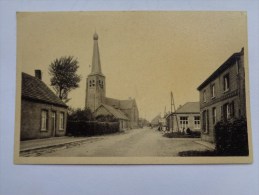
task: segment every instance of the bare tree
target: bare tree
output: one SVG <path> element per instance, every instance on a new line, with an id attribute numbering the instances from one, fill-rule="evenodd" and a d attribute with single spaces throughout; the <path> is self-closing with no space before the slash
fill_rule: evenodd
<path id="1" fill-rule="evenodd" d="M 62 57 L 58 59 L 55 59 L 49 66 L 49 74 L 51 77 L 51 87 L 52 85 L 57 94 L 60 99 L 66 102 L 67 102 L 71 99 L 68 99 L 68 93 L 73 89 L 75 89 L 79 87 L 79 83 L 81 79 L 81 76 L 76 73 L 79 66 L 78 65 L 78 61 L 71 56 L 67 56 L 69 57 Z"/>

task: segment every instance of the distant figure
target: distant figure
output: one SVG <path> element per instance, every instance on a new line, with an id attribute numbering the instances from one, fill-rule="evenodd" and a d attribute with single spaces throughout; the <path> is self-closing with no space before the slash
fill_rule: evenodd
<path id="1" fill-rule="evenodd" d="M 188 127 L 186 130 L 186 134 L 190 134 L 191 132 L 191 131 Z"/>

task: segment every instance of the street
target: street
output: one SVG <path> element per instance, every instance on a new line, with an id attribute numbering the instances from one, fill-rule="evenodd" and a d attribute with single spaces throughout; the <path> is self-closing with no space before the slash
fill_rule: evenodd
<path id="1" fill-rule="evenodd" d="M 71 147 L 67 147 L 57 150 L 52 150 L 48 152 L 42 152 L 40 156 L 67 157 L 108 157 L 121 157 L 136 156 L 140 157 L 157 156 L 177 156 L 179 151 L 196 150 L 208 150 L 209 148 L 196 142 L 201 139 L 179 138 L 169 138 L 163 137 L 162 133 L 156 130 L 147 127 L 140 129 L 128 130 L 124 133 L 109 135 L 92 137 L 88 139 L 81 144 Z"/>

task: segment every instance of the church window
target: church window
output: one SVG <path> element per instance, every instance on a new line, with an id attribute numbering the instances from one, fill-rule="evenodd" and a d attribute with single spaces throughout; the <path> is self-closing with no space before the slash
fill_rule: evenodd
<path id="1" fill-rule="evenodd" d="M 89 84 L 91 88 L 92 85 L 92 81 L 90 79 L 90 83 Z"/>

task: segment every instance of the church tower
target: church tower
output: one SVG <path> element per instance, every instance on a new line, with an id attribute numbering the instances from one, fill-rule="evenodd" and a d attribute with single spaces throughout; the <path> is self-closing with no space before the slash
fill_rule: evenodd
<path id="1" fill-rule="evenodd" d="M 94 43 L 93 50 L 92 63 L 91 68 L 91 72 L 88 76 L 86 80 L 86 95 L 85 106 L 86 108 L 90 108 L 92 112 L 96 110 L 101 103 L 104 103 L 105 99 L 105 85 L 106 87 L 105 81 L 105 77 L 102 73 L 101 68 L 101 64 L 99 51 L 98 42 L 98 34 L 95 32 L 93 36 Z"/>

